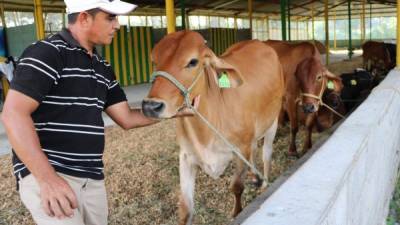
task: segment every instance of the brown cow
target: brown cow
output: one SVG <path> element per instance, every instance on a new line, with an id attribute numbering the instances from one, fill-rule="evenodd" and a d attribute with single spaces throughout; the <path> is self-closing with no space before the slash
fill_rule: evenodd
<path id="1" fill-rule="evenodd" d="M 299 119 L 300 124 L 304 125 L 306 132 L 306 136 L 304 142 L 303 148 L 308 149 L 312 147 L 312 142 L 311 138 L 312 136 L 312 132 L 321 132 L 331 127 L 345 115 L 346 111 L 344 104 L 340 97 L 340 93 L 343 87 L 343 85 L 340 80 L 340 78 L 337 79 L 333 88 L 334 89 L 326 88 L 322 96 L 322 101 L 325 105 L 321 105 L 317 112 L 310 114 L 306 114 L 299 104 L 297 108 L 297 112 Z"/>
<path id="2" fill-rule="evenodd" d="M 263 157 L 264 165 L 264 176 L 268 179 L 269 166 L 272 152 L 272 143 L 274 139 L 277 127 L 277 120 L 281 107 L 284 90 L 284 80 L 280 63 L 274 50 L 257 40 L 240 42 L 230 47 L 221 57 L 217 57 L 206 45 L 202 35 L 192 31 L 181 31 L 165 36 L 154 48 L 152 56 L 158 76 L 154 81 L 148 96 L 143 102 L 142 107 L 145 115 L 157 118 L 169 118 L 174 116 L 182 107 L 184 100 L 180 90 L 164 74 L 169 74 L 187 88 L 192 86 L 191 96 L 187 103 L 193 101 L 194 96 L 202 96 L 197 110 L 232 143 L 240 149 L 242 155 L 248 160 L 256 149 L 258 139 L 264 137 Z M 180 148 L 180 172 L 181 194 L 179 207 L 180 225 L 191 224 L 194 204 L 194 192 L 196 172 L 199 167 L 212 177 L 217 178 L 221 175 L 233 157 L 232 152 L 197 115 L 192 117 L 177 118 L 177 137 Z M 246 174 L 247 168 L 242 161 L 235 157 L 236 171 L 232 180 L 231 187 L 235 202 L 233 212 L 234 217 L 242 210 L 241 197 L 244 187 L 243 180 Z M 220 76 L 229 76 L 230 88 L 221 88 L 217 85 Z"/>
<path id="3" fill-rule="evenodd" d="M 363 61 L 363 65 L 366 70 L 372 72 L 373 75 L 384 75 L 390 70 L 395 67 L 396 61 L 395 57 L 396 51 L 396 45 L 393 44 L 374 41 L 368 41 L 362 44 L 363 55 L 362 53 Z"/>
<path id="4" fill-rule="evenodd" d="M 289 118 L 290 123 L 291 133 L 289 148 L 289 155 L 294 156 L 298 156 L 295 140 L 299 125 L 298 121 L 297 105 L 301 100 L 304 111 L 311 116 L 305 121 L 309 121 L 305 124 L 307 130 L 311 129 L 315 118 L 315 112 L 317 112 L 321 101 L 322 94 L 326 88 L 326 84 L 330 80 L 334 83 L 336 88 L 339 87 L 340 79 L 328 71 L 323 65 L 321 61 L 321 57 L 319 52 L 313 44 L 307 42 L 295 43 L 290 43 L 282 41 L 270 40 L 263 42 L 275 49 L 282 65 L 285 79 L 285 98 L 281 115 L 282 115 L 286 112 Z M 309 139 L 305 139 L 304 151 L 311 147 L 311 142 L 305 142 Z"/>

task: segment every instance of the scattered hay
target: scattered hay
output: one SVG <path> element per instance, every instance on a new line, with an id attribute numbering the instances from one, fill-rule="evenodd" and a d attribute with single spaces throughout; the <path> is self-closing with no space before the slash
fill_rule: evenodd
<path id="1" fill-rule="evenodd" d="M 104 157 L 106 182 L 110 212 L 109 225 L 127 225 L 158 224 L 171 225 L 177 223 L 177 202 L 179 190 L 179 170 L 178 155 L 179 149 L 175 140 L 175 125 L 174 120 L 168 120 L 152 126 L 125 131 L 117 127 L 110 127 L 106 129 L 106 149 Z M 231 220 L 230 213 L 233 203 L 233 198 L 228 189 L 233 169 L 232 163 L 219 180 L 214 180 L 200 170 L 196 180 L 196 193 L 195 200 L 196 214 L 193 224 L 228 224 Z M 10 155 L 0 158 L 1 179 L 0 186 L 0 224 L 30 225 L 34 224 L 29 214 L 23 206 L 15 189 L 15 180 L 12 174 Z M 270 179 L 274 180 L 292 164 L 295 160 L 286 156 L 289 130 L 288 126 L 278 129 L 277 138 L 274 144 L 275 150 L 273 154 L 273 159 Z M 243 197 L 244 205 L 248 205 L 261 191 L 247 183 Z M 261 156 L 256 163 L 261 170 Z M 301 149 L 302 132 L 300 132 L 299 149 Z M 319 136 L 315 135 L 313 140 Z"/>
<path id="2" fill-rule="evenodd" d="M 106 182 L 107 187 L 110 213 L 109 220 L 109 225 L 172 225 L 177 223 L 177 204 L 179 189 L 179 169 L 178 156 L 179 148 L 176 143 L 175 136 L 175 125 L 174 120 L 168 120 L 152 126 L 125 131 L 117 127 L 106 128 L 106 148 L 104 157 Z M 220 179 L 213 180 L 199 169 L 196 181 L 195 210 L 194 225 L 201 225 L 227 224 L 232 220 L 230 214 L 233 204 L 233 198 L 228 189 L 234 165 L 230 165 Z M 30 215 L 22 204 L 15 188 L 15 179 L 12 174 L 11 155 L 0 157 L 0 225 L 34 225 Z M 274 150 L 271 168 L 270 181 L 274 180 L 288 168 L 295 160 L 286 156 L 289 140 L 289 126 L 278 128 L 277 137 L 274 143 Z M 353 61 L 345 61 L 329 65 L 329 69 L 336 74 L 351 72 L 360 65 L 360 57 L 355 57 Z M 261 191 L 247 183 L 243 196 L 244 206 L 248 205 Z M 297 141 L 298 150 L 302 148 L 304 133 L 300 131 Z M 261 157 L 257 157 L 257 167 L 261 169 Z M 314 143 L 319 136 L 325 134 L 313 134 Z"/>

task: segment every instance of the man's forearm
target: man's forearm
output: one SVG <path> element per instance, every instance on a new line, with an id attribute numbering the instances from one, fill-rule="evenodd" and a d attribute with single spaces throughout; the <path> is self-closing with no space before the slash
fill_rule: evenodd
<path id="1" fill-rule="evenodd" d="M 145 126 L 157 123 L 160 121 L 152 118 L 147 117 L 142 113 L 142 109 L 140 108 L 131 108 L 131 118 L 135 118 L 131 121 L 134 123 L 132 123 L 130 128 L 142 127 Z"/>
<path id="2" fill-rule="evenodd" d="M 47 157 L 42 150 L 40 144 L 33 122 L 30 116 L 21 115 L 17 112 L 9 113 L 5 112 L 5 115 L 2 115 L 4 124 L 6 129 L 9 140 L 15 152 L 19 158 L 25 165 L 38 181 L 45 180 L 51 176 L 55 175 L 55 171 L 48 161 Z"/>

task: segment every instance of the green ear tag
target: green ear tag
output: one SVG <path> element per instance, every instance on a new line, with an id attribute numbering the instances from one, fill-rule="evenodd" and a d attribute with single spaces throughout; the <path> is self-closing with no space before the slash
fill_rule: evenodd
<path id="1" fill-rule="evenodd" d="M 353 86 L 357 85 L 357 81 L 354 79 L 351 80 L 351 85 Z"/>
<path id="2" fill-rule="evenodd" d="M 220 76 L 218 80 L 218 84 L 220 88 L 229 88 L 231 87 L 229 78 L 228 77 L 226 73 L 227 72 L 222 72 L 220 75 Z"/>
<path id="3" fill-rule="evenodd" d="M 334 90 L 335 86 L 333 81 L 329 80 L 327 84 L 327 88 L 330 90 Z"/>

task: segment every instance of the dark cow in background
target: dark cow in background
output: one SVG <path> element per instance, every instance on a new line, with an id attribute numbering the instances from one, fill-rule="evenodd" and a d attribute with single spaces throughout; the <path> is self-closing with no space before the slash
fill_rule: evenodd
<path id="1" fill-rule="evenodd" d="M 352 73 L 345 73 L 341 75 L 342 82 L 344 86 L 343 90 L 341 92 L 341 98 L 344 103 L 346 109 L 349 113 L 351 111 L 363 101 L 369 94 L 373 87 L 374 87 L 378 84 L 375 80 L 373 75 L 369 72 L 365 70 L 361 69 L 357 69 Z"/>
<path id="2" fill-rule="evenodd" d="M 396 63 L 396 46 L 395 44 L 373 41 L 367 41 L 362 45 L 363 55 L 362 54 L 363 60 L 363 65 L 366 70 L 372 73 L 376 78 L 380 80 L 382 76 L 385 76 L 389 71 L 395 67 Z"/>

